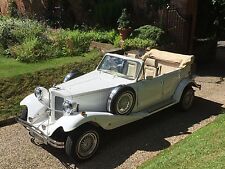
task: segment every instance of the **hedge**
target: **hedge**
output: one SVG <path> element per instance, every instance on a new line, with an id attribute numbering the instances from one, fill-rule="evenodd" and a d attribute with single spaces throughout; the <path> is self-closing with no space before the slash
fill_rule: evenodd
<path id="1" fill-rule="evenodd" d="M 75 63 L 66 65 L 53 69 L 49 69 L 41 71 L 36 72 L 31 74 L 25 74 L 23 75 L 10 78 L 1 79 L 0 84 L 0 120 L 10 118 L 8 117 L 14 116 L 21 111 L 21 108 L 19 104 L 22 99 L 28 95 L 33 92 L 34 88 L 37 86 L 42 86 L 48 88 L 49 88 L 54 85 L 52 84 L 57 84 L 62 83 L 63 80 L 66 75 L 67 74 L 72 70 L 76 69 L 78 73 L 78 76 L 89 72 L 95 69 L 101 58 L 100 52 L 99 55 L 87 62 L 79 63 Z"/>

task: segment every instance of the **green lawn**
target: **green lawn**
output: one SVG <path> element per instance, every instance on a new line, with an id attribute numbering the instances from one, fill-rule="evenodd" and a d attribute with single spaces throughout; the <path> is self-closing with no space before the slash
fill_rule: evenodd
<path id="1" fill-rule="evenodd" d="M 225 169 L 225 114 L 222 114 L 212 123 L 208 125 L 197 131 L 190 136 L 159 154 L 159 155 L 143 164 L 140 168 L 143 169 L 177 169 L 175 168 L 184 169 L 186 168 L 191 169 Z"/>
<path id="2" fill-rule="evenodd" d="M 30 63 L 30 64 L 18 62 L 17 60 L 11 58 L 7 58 L 2 56 L 0 56 L 0 78 L 12 77 L 15 76 L 27 73 L 31 73 L 37 71 L 38 71 L 49 68 L 53 68 L 64 65 L 69 63 L 85 61 L 95 57 L 96 53 L 95 51 L 92 52 L 83 56 L 67 57 L 58 58 L 45 61 L 36 63 Z"/>

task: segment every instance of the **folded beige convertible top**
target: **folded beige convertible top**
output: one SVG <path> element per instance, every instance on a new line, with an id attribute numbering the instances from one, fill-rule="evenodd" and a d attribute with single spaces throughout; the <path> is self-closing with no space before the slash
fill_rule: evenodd
<path id="1" fill-rule="evenodd" d="M 172 63 L 179 64 L 179 67 L 182 68 L 188 65 L 190 65 L 192 64 L 194 60 L 194 56 L 192 55 L 184 55 L 170 52 L 157 50 L 158 49 L 151 49 L 150 51 L 145 53 L 142 57 L 143 60 L 146 60 L 148 58 L 152 58 L 163 61 Z"/>

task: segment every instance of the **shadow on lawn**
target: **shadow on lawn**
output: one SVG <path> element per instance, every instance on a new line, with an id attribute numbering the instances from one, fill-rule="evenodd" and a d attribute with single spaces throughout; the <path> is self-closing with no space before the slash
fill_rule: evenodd
<path id="1" fill-rule="evenodd" d="M 199 122 L 208 118 L 213 115 L 217 115 L 221 113 L 221 104 L 210 101 L 197 97 L 194 105 L 192 109 L 188 112 L 183 113 L 178 111 L 173 107 L 160 112 L 156 114 L 139 121 L 130 124 L 111 131 L 104 132 L 102 143 L 100 148 L 96 155 L 91 159 L 79 164 L 80 163 L 75 164 L 74 162 L 68 160 L 67 156 L 65 154 L 63 149 L 55 149 L 49 146 L 44 146 L 45 149 L 61 161 L 63 165 L 67 168 L 92 169 L 110 169 L 118 167 L 120 165 L 138 150 L 153 152 L 162 150 L 170 146 L 169 142 L 165 140 L 165 138 L 189 133 L 188 132 L 188 128 Z"/>

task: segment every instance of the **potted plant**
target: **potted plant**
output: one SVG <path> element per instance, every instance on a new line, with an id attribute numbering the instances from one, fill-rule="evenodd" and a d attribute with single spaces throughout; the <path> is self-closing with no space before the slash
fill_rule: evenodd
<path id="1" fill-rule="evenodd" d="M 126 8 L 122 10 L 122 13 L 117 22 L 118 24 L 118 30 L 123 41 L 128 37 L 131 31 L 131 23 L 130 18 L 127 12 L 127 9 Z"/>

